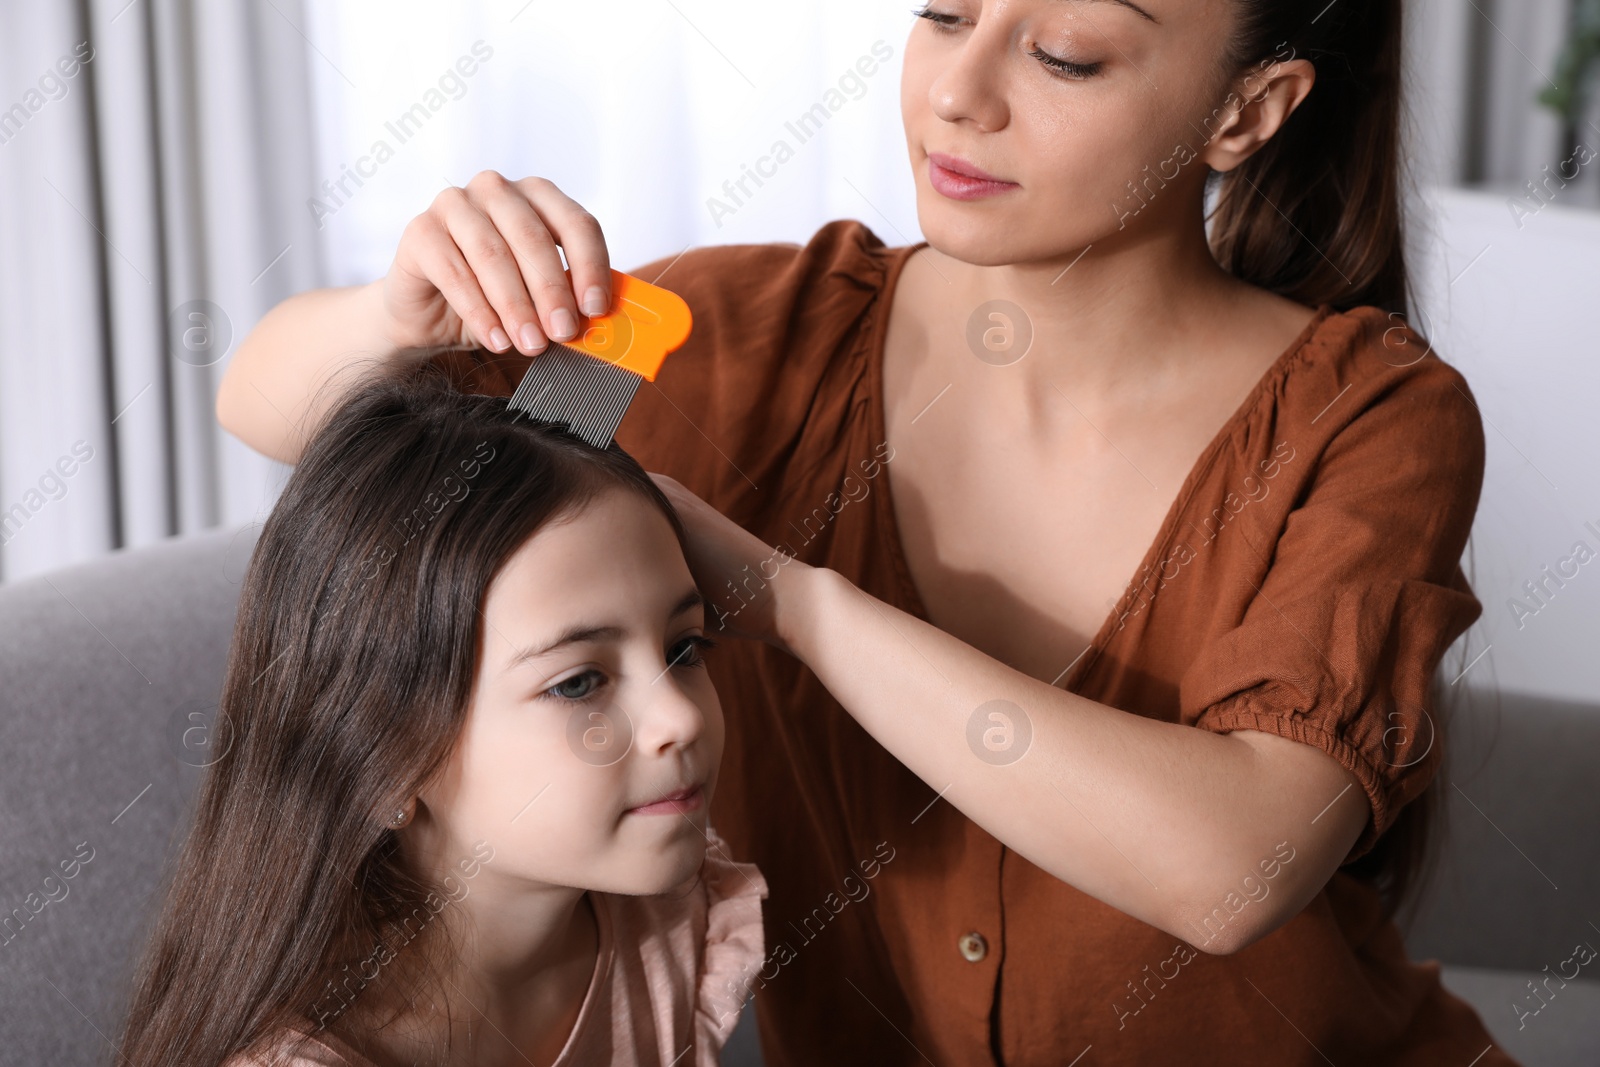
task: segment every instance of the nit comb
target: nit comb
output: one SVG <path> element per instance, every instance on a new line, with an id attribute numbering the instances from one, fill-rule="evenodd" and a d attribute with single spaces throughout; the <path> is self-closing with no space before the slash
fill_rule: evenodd
<path id="1" fill-rule="evenodd" d="M 569 430 L 597 448 L 607 449 L 642 380 L 654 381 L 667 355 L 685 342 L 693 325 L 689 307 L 679 295 L 612 269 L 612 305 L 605 315 L 581 318 L 578 337 L 565 343 L 553 342 L 533 359 L 508 404 L 537 420 L 566 424 Z"/>

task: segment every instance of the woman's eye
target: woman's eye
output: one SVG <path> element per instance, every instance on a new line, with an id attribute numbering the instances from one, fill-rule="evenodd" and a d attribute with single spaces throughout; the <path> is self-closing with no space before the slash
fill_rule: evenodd
<path id="1" fill-rule="evenodd" d="M 934 12 L 925 7 L 920 9 L 913 10 L 912 14 L 917 17 L 926 20 L 939 30 L 948 31 L 953 30 L 960 20 L 958 16 Z"/>
<path id="2" fill-rule="evenodd" d="M 556 699 L 577 702 L 587 699 L 598 689 L 601 683 L 601 676 L 599 671 L 591 669 L 557 683 L 544 691 L 543 695 Z M 577 683 L 586 683 L 581 686 Z"/>
<path id="3" fill-rule="evenodd" d="M 1045 66 L 1060 75 L 1073 80 L 1081 80 L 1091 77 L 1100 71 L 1103 64 L 1098 62 L 1084 64 L 1068 61 L 1044 52 L 1036 47 L 1028 53 Z"/>
<path id="4" fill-rule="evenodd" d="M 679 643 L 677 651 L 669 661 L 669 665 L 674 666 L 701 667 L 705 665 L 704 652 L 717 646 L 720 642 L 702 635 L 691 635 Z"/>

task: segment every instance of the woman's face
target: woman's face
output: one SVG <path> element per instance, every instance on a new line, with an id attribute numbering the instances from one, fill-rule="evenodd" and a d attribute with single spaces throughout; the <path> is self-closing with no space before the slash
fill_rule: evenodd
<path id="1" fill-rule="evenodd" d="M 470 855 L 477 840 L 492 845 L 495 877 L 626 894 L 660 894 L 694 877 L 704 857 L 708 810 L 724 740 L 720 702 L 701 659 L 705 609 L 671 526 L 657 509 L 637 494 L 619 489 L 606 492 L 569 518 L 544 526 L 512 555 L 486 591 L 477 678 L 463 733 L 447 767 L 422 794 L 415 828 L 430 839 L 423 850 L 444 867 Z M 656 802 L 691 789 L 688 800 Z"/>
<path id="2" fill-rule="evenodd" d="M 902 113 L 916 185 L 920 226 L 933 247 L 969 263 L 992 265 L 1057 257 L 1140 231 L 1175 211 L 1192 212 L 1205 178 L 1204 144 L 1226 113 L 1218 110 L 1233 80 L 1221 62 L 1232 18 L 1232 0 L 931 0 L 909 35 L 903 64 Z M 1002 185 L 954 178 L 940 163 L 1002 179 Z"/>

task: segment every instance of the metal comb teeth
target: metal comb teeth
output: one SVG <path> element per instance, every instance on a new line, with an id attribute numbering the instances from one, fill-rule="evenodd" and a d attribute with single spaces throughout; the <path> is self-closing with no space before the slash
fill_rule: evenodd
<path id="1" fill-rule="evenodd" d="M 642 379 L 637 375 L 589 354 L 552 342 L 544 351 L 535 356 L 508 404 L 537 420 L 566 424 L 569 430 L 596 448 L 604 449 L 608 447 Z"/>

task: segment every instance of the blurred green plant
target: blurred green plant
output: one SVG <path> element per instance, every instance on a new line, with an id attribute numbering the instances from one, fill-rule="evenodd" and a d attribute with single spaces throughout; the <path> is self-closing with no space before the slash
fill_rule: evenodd
<path id="1" fill-rule="evenodd" d="M 1577 124 L 1583 112 L 1586 100 L 1584 89 L 1592 70 L 1600 59 L 1600 0 L 1574 0 L 1567 39 L 1557 61 L 1553 84 L 1541 91 L 1538 97 L 1539 102 L 1557 112 L 1570 127 Z"/>

